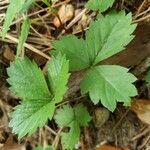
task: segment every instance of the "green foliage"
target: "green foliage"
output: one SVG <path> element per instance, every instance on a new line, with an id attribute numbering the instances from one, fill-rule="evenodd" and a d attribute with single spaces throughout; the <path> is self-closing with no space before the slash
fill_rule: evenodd
<path id="1" fill-rule="evenodd" d="M 68 62 L 65 57 L 60 54 L 50 62 L 49 63 L 48 73 L 49 79 L 55 80 L 55 82 L 49 82 L 49 85 L 52 90 L 50 94 L 49 90 L 43 74 L 41 70 L 40 70 L 35 62 L 31 62 L 28 58 L 23 59 L 19 58 L 16 59 L 7 70 L 9 77 L 8 81 L 11 86 L 11 90 L 17 94 L 15 95 L 22 97 L 24 100 L 21 104 L 16 107 L 15 106 L 15 110 L 12 114 L 12 119 L 9 126 L 13 128 L 13 132 L 18 134 L 20 138 L 26 135 L 27 134 L 31 135 L 38 127 L 42 127 L 46 122 L 48 118 L 52 119 L 54 112 L 55 108 L 55 104 L 59 102 L 63 99 L 63 94 L 67 91 L 66 84 L 69 76 L 68 72 L 69 66 L 68 67 Z M 55 72 L 52 72 L 51 68 L 55 70 Z M 58 89 L 58 87 L 59 86 L 62 88 Z M 54 67 L 55 64 L 55 69 Z"/>
<path id="2" fill-rule="evenodd" d="M 113 11 L 106 15 L 98 15 L 97 19 L 91 23 L 85 35 L 85 39 L 79 39 L 73 35 L 68 35 L 63 37 L 58 40 L 54 41 L 52 45 L 55 50 L 52 59 L 49 63 L 48 61 L 46 79 L 42 71 L 33 60 L 33 62 L 26 58 L 20 58 L 19 56 L 29 31 L 30 23 L 28 19 L 23 22 L 17 50 L 17 58 L 10 66 L 7 71 L 9 77 L 7 81 L 11 85 L 10 89 L 19 97 L 24 100 L 19 105 L 15 107 L 11 117 L 10 125 L 13 129 L 14 133 L 18 134 L 20 138 L 28 134 L 31 135 L 38 127 L 42 127 L 47 121 L 48 119 L 52 120 L 55 110 L 56 104 L 62 101 L 63 97 L 67 90 L 67 83 L 70 75 L 68 71 L 78 71 L 86 68 L 86 74 L 84 75 L 80 85 L 82 95 L 88 93 L 93 103 L 96 104 L 100 101 L 101 103 L 111 111 L 113 111 L 116 107 L 117 102 L 122 102 L 126 105 L 130 105 L 130 97 L 135 96 L 137 92 L 134 85 L 132 84 L 136 79 L 133 74 L 128 73 L 128 69 L 114 65 L 107 65 L 95 66 L 101 61 L 123 50 L 126 45 L 135 37 L 132 34 L 136 27 L 136 25 L 132 23 L 132 17 L 131 13 L 126 15 L 124 11 L 117 12 Z M 80 127 L 86 126 L 91 119 L 90 115 L 82 104 L 78 104 L 73 107 L 66 105 L 62 106 L 62 108 L 58 109 L 54 119 L 60 128 L 65 128 L 67 129 L 61 133 L 61 142 L 65 150 L 66 149 L 73 149 L 80 139 Z M 36 0 L 11 0 L 7 11 L 2 31 L 2 37 L 4 38 L 14 18 L 19 15 L 25 12 Z M 92 10 L 103 12 L 113 5 L 114 0 L 89 0 L 86 6 Z M 51 5 L 48 0 L 42 0 L 49 8 Z M 146 80 L 150 83 L 150 72 L 146 76 Z M 42 146 L 34 149 L 37 150 L 43 150 Z M 49 147 L 44 150 L 52 150 L 52 147 Z"/>
<path id="3" fill-rule="evenodd" d="M 9 126 L 13 128 L 12 132 L 18 134 L 19 138 L 21 138 L 27 134 L 31 135 L 31 134 L 35 132 L 38 127 L 43 127 L 43 126 L 47 121 L 48 117 L 50 119 L 52 119 L 54 112 L 55 108 L 55 104 L 52 100 L 52 99 L 31 99 L 24 101 L 19 105 L 15 107 L 15 111 L 12 114 L 12 119 L 10 122 Z"/>
<path id="4" fill-rule="evenodd" d="M 48 64 L 48 79 L 50 86 L 50 88 L 54 97 L 55 101 L 59 102 L 61 101 L 63 96 L 67 90 L 67 86 L 66 85 L 68 81 L 70 74 L 68 73 L 69 67 L 69 61 L 67 60 L 66 59 L 65 55 L 63 56 L 61 56 L 60 52 L 56 57 L 56 59 L 54 56 L 51 62 L 51 63 Z"/>
<path id="5" fill-rule="evenodd" d="M 8 30 L 9 30 L 9 26 L 10 27 L 13 20 L 16 16 L 20 15 L 26 11 L 34 1 L 37 1 L 35 0 L 10 0 L 10 3 L 7 9 L 7 10 L 4 22 L 2 29 L 2 34 L 1 34 L 3 38 L 5 37 Z"/>
<path id="6" fill-rule="evenodd" d="M 49 91 L 43 74 L 41 70 L 41 68 L 40 70 L 35 62 L 31 62 L 28 58 L 22 59 L 23 58 L 18 58 L 14 61 L 16 62 L 11 63 L 10 67 L 7 70 L 7 74 L 8 72 L 9 79 L 7 79 L 8 83 L 11 85 L 10 89 L 18 96 L 24 99 L 24 100 L 29 99 L 46 99 L 51 97 L 51 95 Z"/>
<path id="7" fill-rule="evenodd" d="M 145 80 L 146 80 L 148 86 L 150 87 L 150 69 L 149 69 L 146 74 L 145 76 Z"/>
<path id="8" fill-rule="evenodd" d="M 115 0 L 89 0 L 86 5 L 86 7 L 94 11 L 98 11 L 99 9 L 100 12 L 104 12 L 105 11 L 110 7 L 112 6 Z"/>
<path id="9" fill-rule="evenodd" d="M 118 13 L 116 12 L 112 12 L 105 16 L 102 16 L 95 21 L 91 23 L 89 29 L 86 33 L 86 38 L 85 40 L 81 39 L 77 39 L 76 37 L 72 35 L 64 37 L 59 40 L 55 41 L 53 44 L 53 48 L 66 54 L 66 56 L 70 61 L 70 70 L 72 71 L 77 70 L 75 71 L 80 70 L 96 64 L 105 59 L 123 50 L 126 45 L 132 40 L 134 36 L 130 34 L 132 34 L 136 27 L 136 25 L 132 23 L 132 18 L 131 14 L 126 15 L 124 11 L 122 11 Z"/>
<path id="10" fill-rule="evenodd" d="M 22 8 L 25 2 L 25 0 L 10 0 L 10 3 L 7 9 L 6 16 L 5 17 L 4 24 L 2 30 L 2 37 L 4 38 L 6 35 L 7 31 L 8 31 L 11 24 L 13 20 Z"/>
<path id="11" fill-rule="evenodd" d="M 122 11 L 118 13 L 116 12 L 112 12 L 105 16 L 106 17 L 102 16 L 99 19 L 94 22 L 91 23 L 89 29 L 86 33 L 86 48 L 88 52 L 89 56 L 90 61 L 91 59 L 92 64 L 96 64 L 101 61 L 123 50 L 126 45 L 132 40 L 134 36 L 130 34 L 132 34 L 136 27 L 136 25 L 134 24 L 132 24 L 132 17 L 131 13 L 130 13 L 126 15 L 124 11 Z"/>
<path id="12" fill-rule="evenodd" d="M 48 148 L 44 148 L 40 146 L 33 149 L 36 150 L 53 150 L 55 149 L 51 146 L 46 147 Z"/>
<path id="13" fill-rule="evenodd" d="M 62 136 L 62 144 L 65 149 L 73 149 L 75 145 L 76 144 L 78 143 L 80 136 L 80 127 L 82 126 L 86 126 L 91 119 L 91 118 L 85 107 L 81 104 L 79 104 L 73 108 L 68 105 L 63 106 L 63 107 L 58 110 L 57 109 L 57 114 L 55 116 L 55 120 L 59 127 L 70 127 L 69 132 L 63 132 L 61 136 Z M 82 118 L 81 116 L 82 114 Z"/>
<path id="14" fill-rule="evenodd" d="M 59 40 L 53 42 L 53 48 L 62 53 L 66 55 L 66 56 L 69 60 L 70 64 L 70 70 L 73 71 L 80 70 L 86 68 L 90 66 L 88 58 L 88 55 L 85 50 L 86 48 L 85 49 L 85 44 L 84 40 L 80 39 L 79 40 L 76 36 L 72 35 L 68 35 L 63 37 Z"/>
<path id="15" fill-rule="evenodd" d="M 26 1 L 23 6 L 19 12 L 19 14 L 21 14 L 28 10 L 33 3 L 37 1 L 38 0 L 26 0 Z"/>
<path id="16" fill-rule="evenodd" d="M 88 71 L 81 82 L 81 90 L 82 94 L 89 93 L 91 99 L 96 105 L 100 100 L 102 104 L 111 111 L 115 111 L 114 110 L 116 107 L 116 102 L 123 102 L 127 105 L 131 104 L 130 103 L 130 97 L 133 96 L 137 95 L 137 93 L 136 89 L 132 83 L 136 81 L 136 79 L 133 74 L 128 73 L 128 69 L 119 66 L 111 65 L 103 65 L 92 68 Z"/>
<path id="17" fill-rule="evenodd" d="M 90 24 L 89 28 L 86 32 L 85 40 L 81 39 L 77 39 L 75 36 L 71 35 L 64 37 L 59 40 L 55 41 L 53 44 L 54 49 L 56 49 L 56 54 L 60 51 L 65 54 L 70 61 L 70 70 L 80 70 L 89 67 L 93 68 L 89 69 L 81 82 L 81 94 L 85 94 L 89 92 L 91 100 L 96 104 L 100 101 L 107 108 L 113 112 L 116 107 L 116 102 L 124 102 L 125 105 L 130 105 L 130 96 L 136 96 L 137 92 L 133 84 L 132 84 L 136 79 L 132 74 L 128 73 L 127 74 L 128 70 L 122 67 L 112 66 L 107 66 L 93 67 L 98 63 L 103 60 L 123 50 L 126 45 L 132 40 L 134 36 L 132 34 L 136 27 L 136 25 L 132 23 L 132 16 L 130 13 L 126 15 L 124 11 L 118 12 L 112 12 L 105 16 L 101 16 L 95 21 Z"/>
<path id="18" fill-rule="evenodd" d="M 30 21 L 28 18 L 24 20 L 21 30 L 21 33 L 19 38 L 19 42 L 17 48 L 17 52 L 16 56 L 18 57 L 20 55 L 23 48 L 23 44 L 24 44 L 27 38 L 30 27 Z"/>

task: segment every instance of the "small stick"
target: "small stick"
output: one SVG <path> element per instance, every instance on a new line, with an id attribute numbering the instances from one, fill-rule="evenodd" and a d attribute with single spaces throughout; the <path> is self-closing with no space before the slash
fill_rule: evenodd
<path id="1" fill-rule="evenodd" d="M 133 21 L 133 23 L 137 23 L 147 19 L 150 19 L 150 14 L 148 14 L 148 15 L 141 18 Z"/>
<path id="2" fill-rule="evenodd" d="M 130 109 L 127 109 L 126 111 L 120 119 L 116 124 L 112 130 L 112 133 L 114 133 L 114 132 L 119 125 L 120 125 L 122 121 L 128 113 Z"/>
<path id="3" fill-rule="evenodd" d="M 51 60 L 51 58 L 47 55 L 39 50 L 26 43 L 24 43 L 24 46 L 30 50 L 45 58 L 49 60 Z M 7 33 L 6 38 L 9 38 L 7 39 L 11 40 L 16 43 L 19 43 L 19 40 L 16 38 L 8 34 Z"/>
<path id="4" fill-rule="evenodd" d="M 53 146 L 54 146 L 56 150 L 59 142 L 60 136 L 60 135 L 63 129 L 64 128 L 60 128 L 56 136 L 52 145 Z"/>
<path id="5" fill-rule="evenodd" d="M 147 0 L 144 0 L 138 9 L 136 14 L 135 17 L 136 19 L 137 17 L 141 11 L 144 5 Z"/>

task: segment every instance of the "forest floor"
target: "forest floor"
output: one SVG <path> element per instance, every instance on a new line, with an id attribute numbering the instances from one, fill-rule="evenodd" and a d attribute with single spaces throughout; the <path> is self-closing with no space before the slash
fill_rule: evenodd
<path id="1" fill-rule="evenodd" d="M 138 26 L 134 34 L 135 36 L 134 40 L 127 46 L 125 50 L 114 56 L 102 62 L 104 64 L 117 64 L 123 66 L 128 67 L 133 74 L 138 78 L 136 85 L 139 95 L 133 98 L 132 106 L 129 108 L 125 108 L 122 104 L 118 104 L 117 108 L 113 114 L 100 105 L 96 106 L 92 106 L 91 111 L 93 115 L 93 120 L 88 127 L 82 129 L 81 139 L 76 149 L 87 150 L 95 150 L 93 149 L 102 150 L 150 150 L 150 89 L 146 84 L 144 77 L 145 73 L 150 67 L 150 0 L 117 0 L 111 9 L 119 10 L 124 9 L 128 12 L 133 12 L 133 22 L 137 23 Z M 74 7 L 66 12 L 75 15 L 67 16 L 67 22 L 60 24 L 53 18 L 57 17 L 49 11 L 46 6 L 39 2 L 39 6 L 34 7 L 29 10 L 27 14 L 33 21 L 30 32 L 25 45 L 25 52 L 27 56 L 36 61 L 42 69 L 45 65 L 47 61 L 45 57 L 35 53 L 34 49 L 38 50 L 46 54 L 51 50 L 51 44 L 53 40 L 57 39 L 63 35 L 72 34 L 82 37 L 90 22 L 95 19 L 96 13 L 85 9 L 85 0 L 63 0 L 57 2 L 53 7 L 59 10 L 63 6 L 70 4 Z M 51 128 L 57 132 L 55 124 L 50 122 L 31 136 L 23 138 L 20 142 L 16 135 L 12 134 L 11 130 L 8 126 L 10 118 L 10 114 L 14 106 L 18 104 L 20 100 L 9 90 L 9 86 L 6 80 L 8 76 L 7 75 L 6 70 L 10 63 L 15 57 L 15 51 L 18 38 L 18 33 L 20 30 L 20 23 L 23 19 L 23 17 L 18 17 L 13 23 L 10 29 L 9 34 L 5 40 L 0 39 L 0 149 L 7 150 L 32 150 L 35 146 L 52 144 L 54 140 L 57 142 L 57 149 L 61 149 L 59 142 L 59 136 L 55 140 L 51 132 Z M 70 83 L 73 88 L 69 91 L 70 97 L 80 97 L 78 86 L 80 73 L 74 73 L 71 77 Z M 8 4 L 8 0 L 0 0 L 0 26 L 2 26 Z M 140 114 L 144 111 L 146 116 Z"/>

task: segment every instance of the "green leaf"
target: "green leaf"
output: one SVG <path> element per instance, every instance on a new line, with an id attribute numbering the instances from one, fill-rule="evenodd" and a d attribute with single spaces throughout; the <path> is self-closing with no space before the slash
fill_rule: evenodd
<path id="1" fill-rule="evenodd" d="M 13 133 L 18 134 L 19 138 L 21 138 L 26 135 L 28 134 L 30 135 L 35 132 L 38 127 L 43 127 L 43 126 L 46 122 L 49 119 L 47 118 L 52 119 L 54 113 L 55 107 L 55 103 L 49 99 L 38 99 L 34 100 L 28 100 L 24 101 L 19 105 L 15 107 L 15 111 L 12 114 L 12 118 L 10 122 L 9 126 L 13 128 Z"/>
<path id="2" fill-rule="evenodd" d="M 69 132 L 63 132 L 62 135 L 62 144 L 65 149 L 73 149 L 75 145 L 76 144 L 78 143 L 80 136 L 80 127 L 83 126 L 87 125 L 87 124 L 91 119 L 91 118 L 85 107 L 81 104 L 78 104 L 78 105 L 73 108 L 72 108 L 68 105 L 63 106 L 61 109 L 57 110 L 57 112 L 55 116 L 55 120 L 59 127 L 63 127 L 65 126 L 70 128 Z M 81 116 L 82 114 L 82 118 Z"/>
<path id="3" fill-rule="evenodd" d="M 110 6 L 111 8 L 114 2 L 114 0 L 89 0 L 86 5 L 86 7 L 94 11 L 97 11 L 100 10 L 98 11 L 103 12 L 106 11 Z"/>
<path id="4" fill-rule="evenodd" d="M 23 6 L 25 2 L 25 0 L 10 0 L 10 3 L 7 9 L 7 10 L 4 22 L 2 29 L 2 37 L 3 39 L 6 35 L 7 31 L 8 31 L 11 24 L 14 18 L 16 17 L 17 13 L 19 13 L 19 12 Z"/>
<path id="5" fill-rule="evenodd" d="M 146 80 L 148 86 L 150 87 L 150 69 L 149 69 L 146 74 L 145 76 L 145 80 Z"/>
<path id="6" fill-rule="evenodd" d="M 50 84 L 50 86 L 52 90 L 52 96 L 50 93 L 48 87 L 41 69 L 39 69 L 36 63 L 31 61 L 27 58 L 24 59 L 18 58 L 13 62 L 7 70 L 9 77 L 8 81 L 11 86 L 11 90 L 16 93 L 17 96 L 19 96 L 25 100 L 19 105 L 15 108 L 15 110 L 12 115 L 12 119 L 10 122 L 10 127 L 12 127 L 14 133 L 18 134 L 20 138 L 26 135 L 27 134 L 31 135 L 38 127 L 42 127 L 47 120 L 47 118 L 52 119 L 54 112 L 55 108 L 55 104 L 62 100 L 63 96 L 67 89 L 66 86 L 69 76 L 68 72 L 69 66 L 68 62 L 65 57 L 64 55 L 58 54 L 56 58 L 52 58 L 54 59 L 48 64 L 48 72 Z"/>
<path id="7" fill-rule="evenodd" d="M 40 146 L 37 147 L 33 149 L 36 150 L 53 150 L 55 149 L 51 146 L 46 147 L 48 148 L 44 148 Z"/>
<path id="8" fill-rule="evenodd" d="M 80 70 L 86 68 L 90 66 L 88 58 L 88 54 L 87 56 L 85 49 L 85 44 L 83 39 L 78 39 L 76 36 L 72 35 L 68 35 L 63 37 L 59 40 L 54 41 L 53 44 L 53 48 L 56 50 L 61 52 L 61 53 L 66 55 L 67 59 L 69 59 L 70 66 L 70 70 L 73 71 Z"/>
<path id="9" fill-rule="evenodd" d="M 38 0 L 26 0 L 26 1 L 22 8 L 19 12 L 19 14 L 21 14 L 28 10 L 33 3 L 37 1 Z"/>
<path id="10" fill-rule="evenodd" d="M 67 90 L 67 85 L 66 87 L 70 74 L 68 73 L 69 69 L 69 61 L 67 60 L 66 59 L 65 55 L 61 55 L 60 53 L 55 57 L 57 58 L 53 57 L 53 59 L 49 62 L 48 67 L 48 78 L 50 86 L 51 91 L 54 96 L 55 102 L 60 102 L 63 98 L 64 95 Z"/>
<path id="11" fill-rule="evenodd" d="M 24 44 L 27 38 L 30 27 L 30 21 L 27 17 L 27 19 L 25 19 L 22 25 L 21 32 L 19 39 L 19 42 L 17 48 L 17 57 L 20 55 L 23 48 L 23 44 Z"/>
<path id="12" fill-rule="evenodd" d="M 88 121 L 89 123 L 92 118 L 89 116 L 88 110 L 87 112 L 86 106 L 85 108 L 83 104 L 78 104 L 74 109 L 74 111 L 76 118 L 77 121 L 80 126 L 87 126 L 88 125 Z M 83 115 L 82 119 L 81 116 L 81 115 Z"/>
<path id="13" fill-rule="evenodd" d="M 18 96 L 24 99 L 49 99 L 51 96 L 48 87 L 41 69 L 40 70 L 35 62 L 31 62 L 28 58 L 23 59 L 19 58 L 17 58 L 14 63 L 13 61 L 7 71 L 9 77 L 7 80 L 10 85 L 11 85 L 10 89 Z"/>
<path id="14" fill-rule="evenodd" d="M 114 12 L 112 12 L 105 16 L 106 17 L 102 16 L 97 20 L 96 21 L 91 23 L 89 29 L 86 33 L 86 51 L 88 52 L 90 61 L 94 65 L 103 60 L 123 50 L 126 45 L 132 40 L 134 36 L 130 34 L 132 34 L 136 27 L 136 25 L 134 24 L 132 24 L 132 16 L 133 15 L 129 14 L 126 15 L 124 11 L 122 11 L 118 13 Z"/>
<path id="15" fill-rule="evenodd" d="M 60 51 L 64 54 L 66 54 L 66 56 L 70 63 L 70 70 L 73 71 L 77 71 L 88 67 L 94 65 L 107 58 L 123 50 L 126 45 L 132 40 L 134 36 L 132 34 L 136 27 L 136 25 L 132 23 L 132 16 L 133 15 L 129 14 L 126 15 L 124 11 L 122 11 L 118 13 L 116 12 L 112 12 L 105 16 L 100 15 L 99 19 L 91 23 L 86 33 L 86 37 L 85 41 L 82 39 L 77 39 L 74 35 L 66 36 L 58 40 L 53 43 L 53 48 L 56 49 L 56 52 Z"/>
<path id="16" fill-rule="evenodd" d="M 55 115 L 55 119 L 56 123 L 60 126 L 58 127 L 62 127 L 66 126 L 71 123 L 74 119 L 74 112 L 72 108 L 73 107 L 71 107 L 68 105 L 64 105 L 63 108 L 62 108 L 57 111 L 57 115 Z"/>
<path id="17" fill-rule="evenodd" d="M 43 147 L 39 146 L 35 148 L 33 149 L 35 150 L 44 150 Z"/>
<path id="18" fill-rule="evenodd" d="M 64 148 L 65 149 L 69 149 L 73 150 L 75 146 L 75 143 L 76 145 L 79 141 L 80 135 L 80 129 L 79 124 L 75 121 L 73 121 L 70 125 L 70 131 L 67 133 L 62 133 L 62 135 L 61 142 Z"/>
<path id="19" fill-rule="evenodd" d="M 81 93 L 84 94 L 88 93 L 89 92 L 90 97 L 94 104 L 97 104 L 100 100 L 102 104 L 111 111 L 115 111 L 114 110 L 116 107 L 116 102 L 123 102 L 127 105 L 129 105 L 130 101 L 130 97 L 137 95 L 137 91 L 135 87 L 132 83 L 136 81 L 136 77 L 128 72 L 128 68 L 127 70 L 126 68 L 114 65 L 102 65 L 93 68 L 87 71 L 86 75 L 84 76 L 80 86 L 81 88 Z"/>

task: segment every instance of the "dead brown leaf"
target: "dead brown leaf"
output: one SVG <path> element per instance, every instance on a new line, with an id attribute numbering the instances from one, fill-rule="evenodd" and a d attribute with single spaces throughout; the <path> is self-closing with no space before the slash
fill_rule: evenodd
<path id="1" fill-rule="evenodd" d="M 133 101 L 132 99 L 132 104 L 130 109 L 134 112 L 135 112 L 138 118 L 143 122 L 150 125 L 150 100 L 138 99 L 134 99 Z"/>
<path id="2" fill-rule="evenodd" d="M 71 20 L 74 15 L 74 9 L 72 5 L 70 4 L 66 4 L 68 5 L 62 5 L 59 10 L 58 12 L 58 16 L 55 17 L 53 21 L 53 23 L 57 28 L 64 24 L 68 21 Z"/>
<path id="3" fill-rule="evenodd" d="M 26 150 L 25 146 L 20 144 L 15 143 L 12 136 L 10 136 L 2 148 L 2 150 Z"/>

